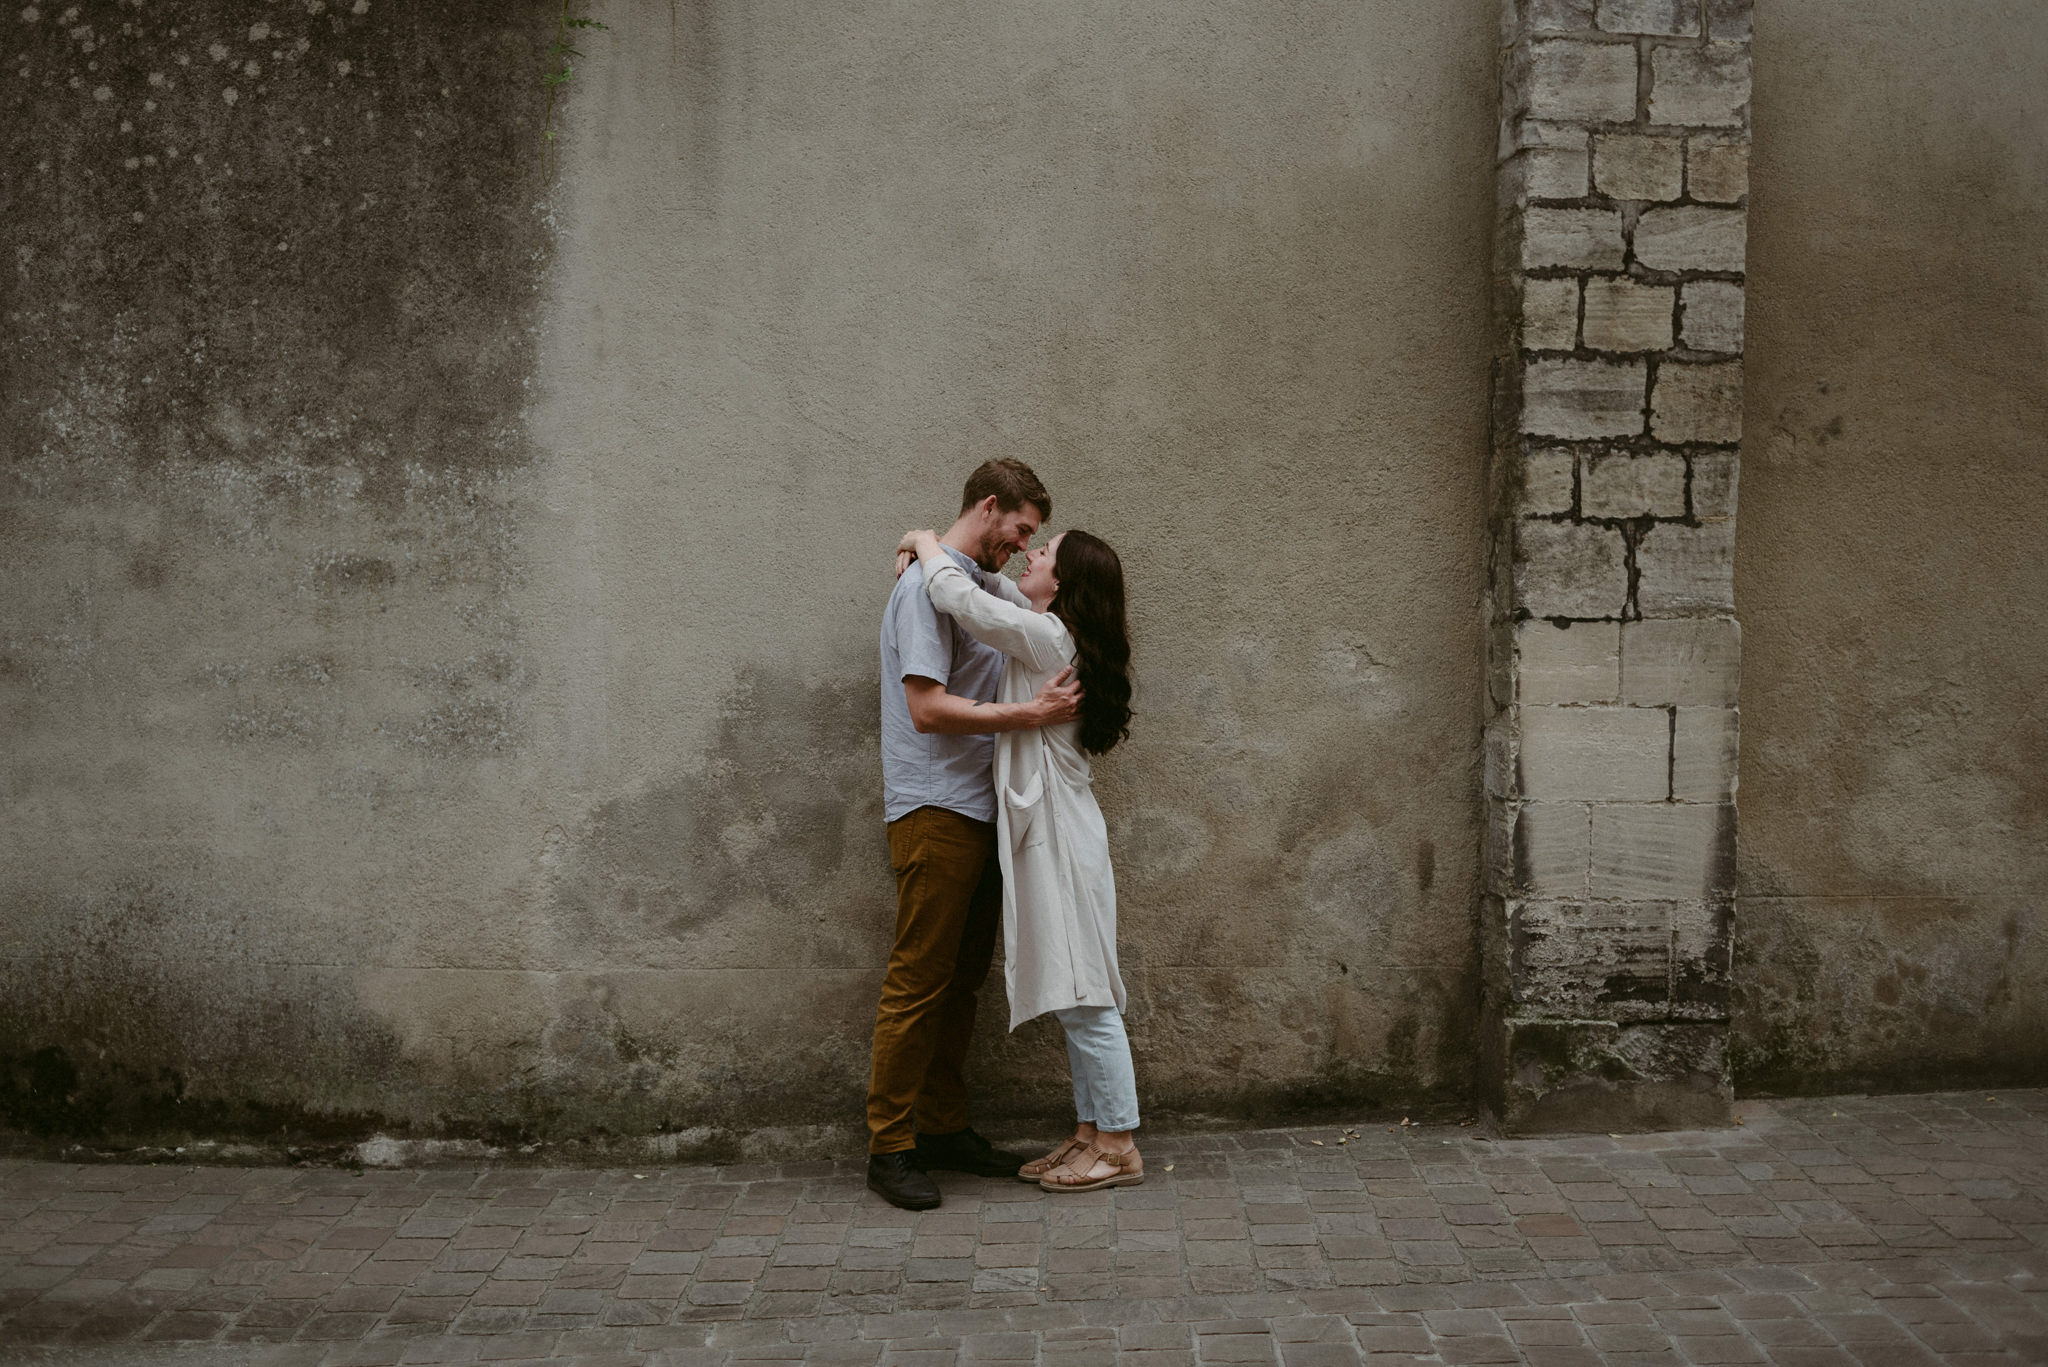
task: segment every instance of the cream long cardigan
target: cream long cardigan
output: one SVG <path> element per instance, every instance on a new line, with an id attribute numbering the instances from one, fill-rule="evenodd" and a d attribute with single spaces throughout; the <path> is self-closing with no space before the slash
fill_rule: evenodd
<path id="1" fill-rule="evenodd" d="M 1005 966 L 1011 1029 L 1046 1012 L 1080 1005 L 1126 1007 L 1116 952 L 1116 899 L 1105 824 L 1094 796 L 1090 762 L 1077 746 L 1077 722 L 1010 732 L 996 735 L 997 841 L 1003 881 Z M 926 565 L 928 593 L 934 605 L 979 640 L 1008 656 L 997 701 L 1029 702 L 1048 679 L 1073 662 L 1076 652 L 1070 632 L 1056 616 L 1031 610 L 1007 579 L 996 582 L 1015 599 L 983 591 L 949 558 Z"/>

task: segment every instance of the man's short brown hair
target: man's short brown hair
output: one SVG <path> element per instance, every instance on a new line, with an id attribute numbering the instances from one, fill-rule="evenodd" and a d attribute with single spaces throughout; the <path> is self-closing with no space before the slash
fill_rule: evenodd
<path id="1" fill-rule="evenodd" d="M 1014 510 L 1026 502 L 1034 503 L 1044 520 L 1050 521 L 1052 514 L 1051 499 L 1032 469 L 1022 461 L 1012 458 L 1001 458 L 988 460 L 975 469 L 966 482 L 963 492 L 961 508 L 964 512 L 992 494 L 996 497 L 999 509 L 1006 512 Z"/>

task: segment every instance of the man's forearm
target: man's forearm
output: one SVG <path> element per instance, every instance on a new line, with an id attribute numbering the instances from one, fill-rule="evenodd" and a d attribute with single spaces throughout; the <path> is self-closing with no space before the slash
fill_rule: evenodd
<path id="1" fill-rule="evenodd" d="M 942 692 L 912 705 L 913 723 L 918 731 L 930 734 L 990 734 L 1040 727 L 1043 723 L 1043 707 L 1036 701 L 1013 703 L 979 703 L 947 693 Z"/>

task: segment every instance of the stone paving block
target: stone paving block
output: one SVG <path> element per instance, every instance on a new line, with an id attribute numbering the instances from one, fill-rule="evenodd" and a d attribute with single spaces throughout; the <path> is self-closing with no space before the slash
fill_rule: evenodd
<path id="1" fill-rule="evenodd" d="M 1032 1333 L 994 1333 L 968 1336 L 962 1340 L 960 1355 L 964 1361 L 1035 1361 L 1038 1351 L 1038 1337 Z"/>
<path id="2" fill-rule="evenodd" d="M 1272 1363 L 1277 1361 L 1276 1343 L 1261 1327 L 1261 1332 L 1237 1334 L 1199 1334 L 1195 1340 L 1197 1360 L 1206 1363 Z"/>
<path id="3" fill-rule="evenodd" d="M 1544 1319 L 1540 1320 L 1514 1320 L 1506 1324 L 1508 1335 L 1517 1345 L 1525 1349 L 1532 1346 L 1577 1346 L 1586 1343 L 1584 1330 L 1575 1323 L 1565 1320 Z"/>

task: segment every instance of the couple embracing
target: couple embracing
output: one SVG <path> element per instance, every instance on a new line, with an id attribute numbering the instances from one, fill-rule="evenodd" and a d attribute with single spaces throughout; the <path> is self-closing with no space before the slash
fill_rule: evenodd
<path id="1" fill-rule="evenodd" d="M 1086 531 L 1065 530 L 1034 551 L 1028 545 L 1051 515 L 1051 499 L 1027 464 L 1008 459 L 985 462 L 968 477 L 958 518 L 945 533 L 911 532 L 898 547 L 898 579 L 881 630 L 881 742 L 888 841 L 898 896 L 895 938 L 877 1012 L 868 1103 L 869 1187 L 900 1208 L 930 1209 L 942 1199 L 930 1171 L 953 1170 L 1034 1182 L 1050 1192 L 1076 1192 L 1142 1181 L 1135 1082 L 1122 1016 L 1126 996 L 1117 965 L 1114 885 L 1103 820 L 1092 791 L 1089 755 L 1105 753 L 1128 734 L 1130 689 L 1123 575 L 1116 552 Z M 1037 1160 L 999 1151 L 969 1126 L 964 1068 L 976 1004 L 1001 929 L 1012 1028 L 1050 1011 L 1065 1029 L 1078 1123 L 1074 1135 Z M 1015 584 L 998 572 L 1018 552 L 1028 566 Z"/>

